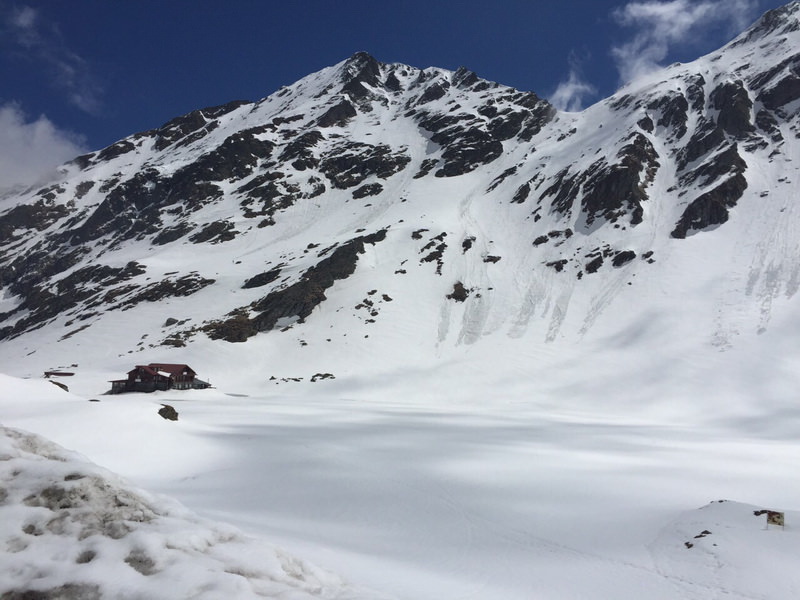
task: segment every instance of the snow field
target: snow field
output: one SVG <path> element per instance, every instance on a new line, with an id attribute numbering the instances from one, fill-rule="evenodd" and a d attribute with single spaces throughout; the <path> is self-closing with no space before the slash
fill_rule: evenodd
<path id="1" fill-rule="evenodd" d="M 589 594 L 604 598 L 708 598 L 715 585 L 731 597 L 785 597 L 799 582 L 789 568 L 799 551 L 789 510 L 787 530 L 762 532 L 764 521 L 751 515 L 755 509 L 791 509 L 798 492 L 793 475 L 800 453 L 794 443 L 795 430 L 777 423 L 749 433 L 749 420 L 686 418 L 667 423 L 656 409 L 607 414 L 600 406 L 567 404 L 561 409 L 520 390 L 520 380 L 497 387 L 491 411 L 474 397 L 435 403 L 403 397 L 402 387 L 354 384 L 349 397 L 341 381 L 299 384 L 289 395 L 231 396 L 220 390 L 101 398 L 99 404 L 71 396 L 46 383 L 5 378 L 0 406 L 5 424 L 33 428 L 90 456 L 147 489 L 168 494 L 205 516 L 232 524 L 357 582 L 398 598 L 582 598 Z M 178 422 L 167 422 L 155 414 L 162 403 L 171 404 L 181 413 Z M 423 389 L 442 376 L 461 389 L 448 371 L 424 375 L 415 384 Z M 735 512 L 713 502 L 726 497 L 756 503 Z M 775 560 L 748 562 L 754 547 Z M 714 534 L 698 541 L 693 538 L 707 528 Z M 321 386 L 339 383 L 334 394 Z M 29 400 L 20 403 L 20 389 Z"/>
<path id="2" fill-rule="evenodd" d="M 38 597 L 83 600 L 94 598 L 138 599 L 217 598 L 228 596 L 239 598 L 381 598 L 385 596 L 347 586 L 340 578 L 304 563 L 281 550 L 241 534 L 237 529 L 200 519 L 171 500 L 136 490 L 114 475 L 36 435 L 2 427 L 0 431 L 0 501 L 0 538 L 4 547 L 0 593 L 6 598 Z"/>

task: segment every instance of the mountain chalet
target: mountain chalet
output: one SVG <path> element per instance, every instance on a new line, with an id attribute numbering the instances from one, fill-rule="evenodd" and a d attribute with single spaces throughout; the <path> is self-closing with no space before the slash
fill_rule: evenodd
<path id="1" fill-rule="evenodd" d="M 158 390 L 164 391 L 169 390 L 204 389 L 211 387 L 209 383 L 196 378 L 196 372 L 187 365 L 181 364 L 152 363 L 148 365 L 138 365 L 127 373 L 127 379 L 123 379 L 111 381 L 112 387 L 110 393 L 115 394 L 129 392 L 152 392 Z"/>

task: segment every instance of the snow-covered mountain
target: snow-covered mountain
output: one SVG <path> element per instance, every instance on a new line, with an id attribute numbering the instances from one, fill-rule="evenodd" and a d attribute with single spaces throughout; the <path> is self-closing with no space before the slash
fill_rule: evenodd
<path id="1" fill-rule="evenodd" d="M 260 335 L 294 351 L 299 338 L 343 349 L 351 345 L 342 335 L 385 338 L 399 328 L 408 350 L 471 344 L 490 334 L 523 337 L 536 344 L 563 338 L 580 340 L 602 324 L 605 331 L 615 330 L 667 293 L 674 299 L 713 284 L 715 298 L 754 318 L 743 330 L 730 322 L 730 311 L 692 315 L 694 328 L 720 347 L 768 327 L 773 303 L 784 304 L 800 283 L 793 223 L 800 88 L 797 23 L 798 3 L 771 12 L 729 45 L 693 63 L 672 66 L 579 113 L 560 113 L 539 97 L 483 80 L 464 68 L 454 72 L 381 63 L 362 52 L 255 103 L 238 102 L 194 112 L 70 162 L 50 185 L 2 198 L 1 328 L 3 354 L 52 348 L 57 355 L 115 330 L 115 352 L 183 346 L 203 337 L 235 344 Z M 122 334 L 120 322 L 137 322 L 137 337 Z"/>
<path id="2" fill-rule="evenodd" d="M 558 112 L 542 98 L 481 79 L 471 72 L 384 64 L 362 52 L 263 99 L 199 110 L 70 162 L 47 184 L 0 196 L 0 371 L 23 378 L 61 370 L 72 397 L 42 381 L 0 380 L 0 422 L 45 435 L 148 488 L 175 496 L 202 515 L 235 523 L 368 586 L 401 598 L 635 598 L 763 597 L 782 598 L 795 594 L 797 465 L 800 255 L 800 210 L 793 198 L 800 176 L 800 1 L 769 12 L 728 45 L 689 64 L 677 64 L 633 83 L 580 113 Z M 134 364 L 187 363 L 217 389 L 106 397 L 91 404 Z M 5 461 L 32 460 L 45 443 L 13 433 L 2 442 Z M 753 511 L 786 510 L 787 528 L 769 530 Z M 156 414 L 162 401 L 176 407 L 181 419 L 170 424 Z M 14 490 L 12 510 L 27 511 L 25 490 Z M 133 546 L 102 541 L 122 558 Z M 7 544 L 28 539 L 11 526 Z M 224 557 L 213 566 L 224 570 L 235 560 Z M 153 557 L 169 554 L 153 540 Z"/>

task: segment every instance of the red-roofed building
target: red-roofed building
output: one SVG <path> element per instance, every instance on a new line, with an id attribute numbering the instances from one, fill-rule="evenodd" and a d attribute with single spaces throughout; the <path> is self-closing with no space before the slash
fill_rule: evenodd
<path id="1" fill-rule="evenodd" d="M 196 372 L 187 365 L 183 364 L 152 363 L 148 365 L 138 365 L 128 373 L 127 379 L 116 380 L 112 381 L 111 394 L 130 392 L 150 392 L 158 390 L 166 391 L 172 389 L 204 389 L 209 387 L 208 383 L 196 378 Z"/>

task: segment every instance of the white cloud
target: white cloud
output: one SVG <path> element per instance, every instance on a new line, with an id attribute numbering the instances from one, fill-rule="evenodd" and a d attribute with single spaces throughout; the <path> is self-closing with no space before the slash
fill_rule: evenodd
<path id="1" fill-rule="evenodd" d="M 35 183 L 38 179 L 52 171 L 58 165 L 86 151 L 84 146 L 85 141 L 79 136 L 60 129 L 44 116 L 29 121 L 16 103 L 10 103 L 0 106 L 0 188 L 7 188 L 15 185 Z"/>
<path id="2" fill-rule="evenodd" d="M 569 111 L 581 111 L 585 106 L 586 99 L 596 94 L 596 88 L 585 80 L 581 71 L 579 62 L 574 54 L 570 58 L 570 69 L 568 78 L 560 83 L 554 92 L 550 95 L 550 101 L 554 106 L 560 110 Z"/>
<path id="3" fill-rule="evenodd" d="M 10 16 L 11 23 L 16 27 L 23 30 L 33 28 L 38 14 L 35 9 L 25 6 L 14 11 Z"/>
<path id="4" fill-rule="evenodd" d="M 45 69 L 54 86 L 64 92 L 69 102 L 86 113 L 95 114 L 100 110 L 102 90 L 96 81 L 87 62 L 67 47 L 56 24 L 48 22 L 37 9 L 27 6 L 22 6 L 12 10 L 5 15 L 2 35 L 5 46 L 10 46 L 27 59 L 37 62 Z"/>
<path id="5" fill-rule="evenodd" d="M 705 28 L 726 24 L 734 31 L 743 29 L 750 23 L 757 7 L 756 0 L 646 0 L 629 3 L 613 12 L 613 17 L 621 25 L 638 29 L 633 39 L 626 43 L 612 48 L 612 54 L 616 61 L 621 80 L 626 83 L 659 68 L 673 46 L 692 42 L 702 36 Z"/>

